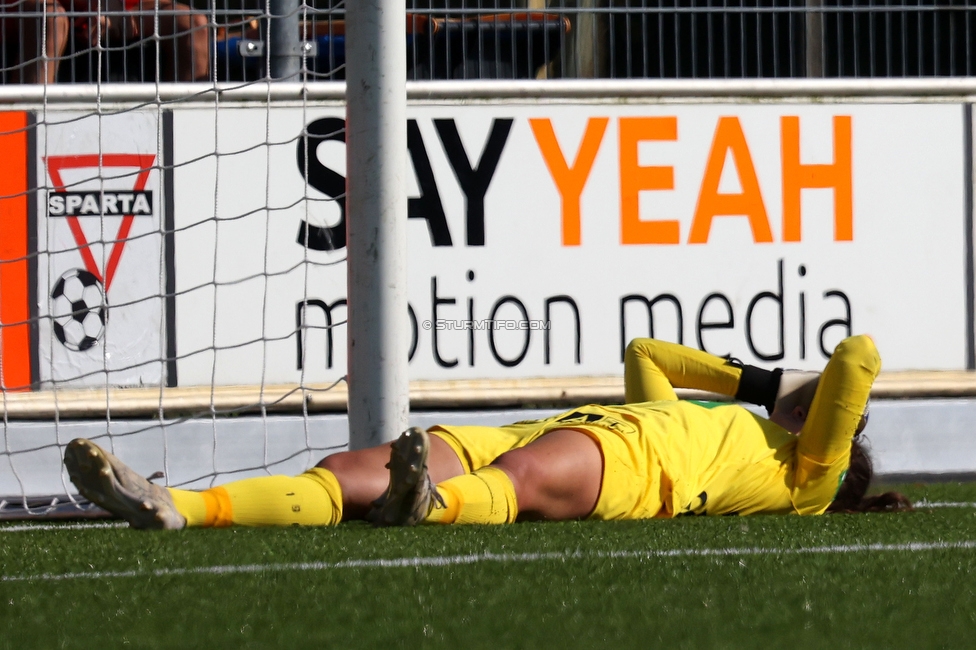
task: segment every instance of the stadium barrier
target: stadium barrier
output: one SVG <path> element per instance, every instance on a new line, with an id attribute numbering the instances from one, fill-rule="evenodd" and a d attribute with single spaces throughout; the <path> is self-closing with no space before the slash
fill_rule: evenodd
<path id="1" fill-rule="evenodd" d="M 846 0 L 798 3 L 785 0 L 763 3 L 695 1 L 598 2 L 594 0 L 485 0 L 473 8 L 455 0 L 429 1 L 409 0 L 404 5 L 410 17 L 404 39 L 409 79 L 654 78 L 785 78 L 969 76 L 976 72 L 971 43 L 976 32 L 976 10 L 967 4 L 939 2 L 909 4 L 888 0 L 868 4 Z M 265 79 L 281 52 L 302 53 L 301 75 L 310 82 L 345 78 L 345 5 L 337 0 L 228 3 L 210 0 L 153 3 L 62 0 L 44 12 L 42 3 L 15 0 L 4 5 L 4 47 L 0 49 L 0 81 L 17 81 L 41 53 L 30 37 L 38 21 L 47 20 L 49 32 L 64 29 L 62 50 L 47 53 L 50 60 L 59 62 L 58 83 L 174 81 L 193 77 L 219 81 L 250 82 Z M 271 46 L 272 36 L 288 40 L 281 50 Z M 52 14 L 56 6 L 65 23 L 57 25 Z"/>
<path id="2" fill-rule="evenodd" d="M 117 418 L 145 417 L 148 413 L 163 418 L 210 415 L 227 416 L 259 412 L 274 413 L 330 413 L 346 411 L 347 393 L 344 384 L 332 385 L 293 385 L 196 387 L 164 389 L 119 389 L 101 390 L 81 389 L 8 394 L 0 410 L 6 420 L 102 419 L 108 409 Z M 624 385 L 621 376 L 603 377 L 531 378 L 512 380 L 459 380 L 410 382 L 411 410 L 459 410 L 535 407 L 568 408 L 588 403 L 617 404 L 624 401 Z M 920 399 L 976 397 L 976 373 L 969 371 L 905 371 L 881 373 L 873 388 L 872 399 Z M 727 401 L 729 397 L 702 391 L 678 389 L 678 398 Z"/>
<path id="3" fill-rule="evenodd" d="M 972 104 L 976 80 L 962 79 L 848 80 L 418 82 L 409 85 L 411 312 L 403 321 L 411 342 L 414 409 L 568 405 L 621 400 L 622 347 L 630 337 L 653 334 L 766 365 L 821 368 L 833 344 L 855 330 L 874 334 L 887 366 L 873 393 L 880 398 L 972 396 L 976 393 L 972 234 Z M 326 441 L 312 440 L 316 412 L 341 411 L 345 402 L 343 100 L 342 84 L 192 84 L 0 87 L 0 116 L 7 155 L 0 198 L 6 236 L 0 258 L 4 450 L 0 455 L 20 486 L 14 501 L 53 493 L 32 485 L 32 472 L 49 474 L 78 419 L 96 419 L 103 443 L 123 449 L 141 439 L 150 462 L 187 484 L 282 469 L 278 460 L 259 464 L 263 448 L 297 463 L 344 447 L 332 429 Z M 218 434 L 244 413 L 256 413 L 246 446 L 238 433 Z M 298 415 L 285 444 L 275 431 L 280 412 Z M 240 444 L 251 454 L 224 461 L 216 450 Z M 209 467 L 183 469 L 201 450 L 209 448 Z"/>

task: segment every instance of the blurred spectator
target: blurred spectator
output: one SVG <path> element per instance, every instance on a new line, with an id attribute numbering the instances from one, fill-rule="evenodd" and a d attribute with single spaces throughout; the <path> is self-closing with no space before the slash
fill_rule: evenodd
<path id="1" fill-rule="evenodd" d="M 64 8 L 55 0 L 0 0 L 0 34 L 5 51 L 11 62 L 7 64 L 7 80 L 14 83 L 53 83 L 56 79 L 58 62 L 68 42 L 70 23 Z M 42 41 L 44 46 L 42 55 L 41 45 Z M 21 14 L 34 14 L 27 17 Z"/>
<path id="2" fill-rule="evenodd" d="M 110 38 L 123 37 L 122 42 L 127 44 L 151 37 L 158 32 L 155 14 L 158 7 L 159 64 L 161 79 L 165 81 L 206 81 L 210 78 L 209 37 L 208 20 L 205 14 L 194 10 L 188 5 L 170 0 L 124 0 L 125 10 L 133 13 L 121 21 L 116 17 L 110 21 L 108 30 Z M 77 4 L 88 0 L 59 0 L 72 1 Z M 116 26 L 115 22 L 124 22 L 124 25 Z"/>
<path id="3" fill-rule="evenodd" d="M 43 82 L 52 83 L 56 80 L 58 65 L 69 43 L 69 32 L 74 34 L 73 42 L 95 47 L 99 42 L 113 48 L 128 46 L 158 34 L 160 76 L 163 81 L 207 81 L 210 76 L 208 17 L 189 6 L 172 0 L 0 0 L 3 4 L 2 20 L 5 47 L 13 46 L 15 61 L 8 76 L 9 81 L 27 83 Z M 41 15 L 46 3 L 48 17 L 42 20 Z M 39 45 L 43 39 L 45 47 L 42 57 Z"/>

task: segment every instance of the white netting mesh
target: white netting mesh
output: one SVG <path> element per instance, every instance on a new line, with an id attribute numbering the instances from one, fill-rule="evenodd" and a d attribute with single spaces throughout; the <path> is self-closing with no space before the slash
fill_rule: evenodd
<path id="1" fill-rule="evenodd" d="M 14 177 L 0 192 L 6 245 L 2 251 L 0 365 L 3 401 L 3 446 L 0 450 L 0 514 L 41 512 L 74 491 L 60 470 L 63 446 L 74 437 L 91 437 L 148 475 L 162 470 L 168 485 L 202 487 L 236 477 L 265 472 L 297 472 L 348 443 L 345 422 L 336 415 L 310 427 L 310 413 L 344 408 L 345 251 L 341 237 L 343 192 L 323 193 L 315 185 L 325 163 L 340 170 L 344 107 L 341 102 L 274 101 L 267 90 L 263 102 L 223 101 L 218 93 L 193 86 L 167 100 L 110 99 L 94 88 L 90 101 L 70 103 L 44 95 L 3 114 L 0 134 L 7 157 L 4 171 Z M 308 122 L 325 119 L 334 129 L 307 135 Z M 341 145 L 330 156 L 316 151 L 326 139 Z"/>

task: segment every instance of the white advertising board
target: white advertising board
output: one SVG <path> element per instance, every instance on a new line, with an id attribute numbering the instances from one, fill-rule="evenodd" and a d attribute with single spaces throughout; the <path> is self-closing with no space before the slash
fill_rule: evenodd
<path id="1" fill-rule="evenodd" d="M 164 378 L 165 341 L 163 296 L 165 289 L 158 141 L 158 120 L 156 111 L 132 111 L 116 114 L 53 112 L 37 128 L 37 176 L 42 186 L 37 205 L 37 270 L 39 322 L 38 345 L 40 381 L 47 386 L 53 382 L 95 386 L 116 385 L 158 385 Z"/>
<path id="2" fill-rule="evenodd" d="M 851 332 L 874 335 L 887 369 L 964 369 L 967 350 L 965 204 L 963 109 L 958 105 L 633 105 L 596 103 L 571 105 L 412 105 L 409 110 L 409 315 L 403 317 L 412 339 L 411 379 L 506 378 L 619 374 L 626 340 L 650 334 L 766 366 L 820 368 L 837 342 Z M 344 134 L 342 108 L 233 108 L 174 110 L 177 348 L 179 385 L 330 381 L 345 374 Z"/>

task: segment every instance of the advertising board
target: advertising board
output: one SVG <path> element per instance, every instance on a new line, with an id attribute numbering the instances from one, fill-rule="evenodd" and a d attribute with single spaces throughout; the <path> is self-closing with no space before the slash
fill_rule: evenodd
<path id="1" fill-rule="evenodd" d="M 505 378 L 619 375 L 624 347 L 631 337 L 653 335 L 766 366 L 820 368 L 838 341 L 852 332 L 873 334 L 889 370 L 967 367 L 965 138 L 962 106 L 934 104 L 766 104 L 692 105 L 483 103 L 412 105 L 408 112 L 410 223 L 408 230 L 409 311 L 403 321 L 411 340 L 411 379 Z M 298 108 L 224 107 L 219 110 L 182 108 L 173 112 L 176 317 L 179 385 L 331 381 L 345 374 L 345 218 L 344 191 L 345 152 L 343 107 Z"/>

